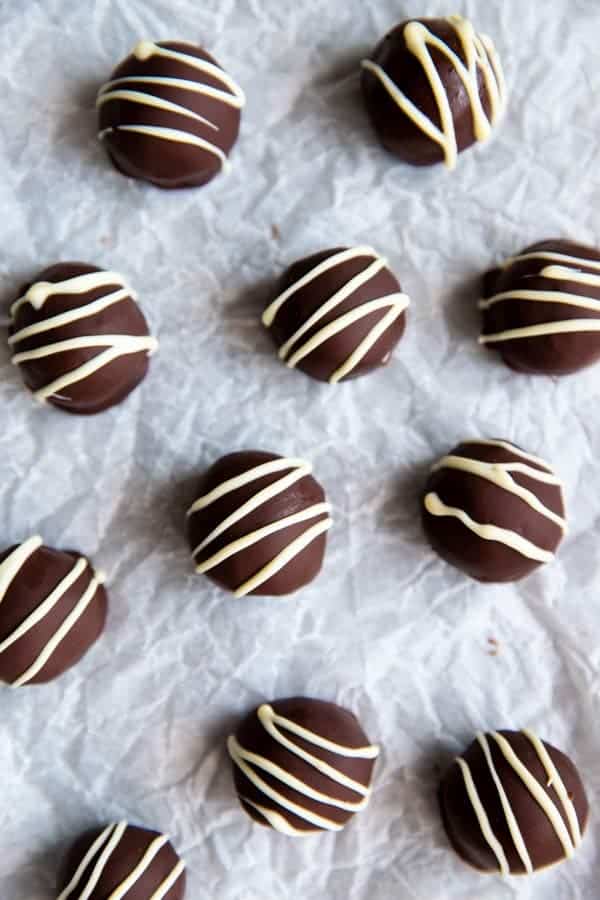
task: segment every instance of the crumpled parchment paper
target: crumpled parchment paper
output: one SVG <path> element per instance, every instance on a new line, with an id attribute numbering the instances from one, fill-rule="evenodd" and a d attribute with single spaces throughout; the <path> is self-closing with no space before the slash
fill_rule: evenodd
<path id="1" fill-rule="evenodd" d="M 528 726 L 572 755 L 581 768 L 594 810 L 600 793 L 599 606 L 600 570 L 600 369 L 559 381 L 515 376 L 477 346 L 476 279 L 485 268 L 534 240 L 559 235 L 600 243 L 600 79 L 598 49 L 600 10 L 594 0 L 456 2 L 362 0 L 3 0 L 0 4 L 1 299 L 8 303 L 18 285 L 55 260 L 82 259 L 127 274 L 162 344 L 148 378 L 121 408 L 88 420 L 35 406 L 1 345 L 0 501 L 3 547 L 39 531 L 50 545 L 81 548 L 107 573 L 112 604 L 107 634 L 78 668 L 48 687 L 0 691 L 0 894 L 4 900 L 53 900 L 58 860 L 69 842 L 88 825 L 123 817 L 168 831 L 187 862 L 192 900 L 580 900 L 597 897 L 600 859 L 596 816 L 575 862 L 527 881 L 484 878 L 464 868 L 448 848 L 434 799 L 440 771 L 479 729 Z M 357 63 L 387 29 L 406 16 L 456 13 L 465 13 L 494 38 L 504 61 L 511 92 L 508 116 L 493 144 L 462 156 L 457 172 L 411 170 L 384 154 L 370 131 L 358 94 Z M 197 474 L 225 451 L 256 448 L 307 457 L 336 510 L 324 571 L 315 584 L 293 598 L 234 600 L 192 572 L 181 523 Z M 203 189 L 171 194 L 122 178 L 111 168 L 95 138 L 94 95 L 114 66 L 140 38 L 195 40 L 207 47 L 247 90 L 248 102 L 231 174 Z M 516 586 L 482 587 L 435 559 L 422 539 L 417 498 L 429 463 L 459 440 L 470 435 L 503 436 L 552 461 L 566 482 L 571 529 L 556 562 Z M 354 709 L 382 749 L 371 806 L 341 834 L 294 841 L 251 825 L 234 798 L 223 741 L 239 717 L 259 701 L 298 693 L 333 699 Z M 333 389 L 282 367 L 258 321 L 266 289 L 287 263 L 324 247 L 368 242 L 387 255 L 413 301 L 407 335 L 387 371 Z"/>

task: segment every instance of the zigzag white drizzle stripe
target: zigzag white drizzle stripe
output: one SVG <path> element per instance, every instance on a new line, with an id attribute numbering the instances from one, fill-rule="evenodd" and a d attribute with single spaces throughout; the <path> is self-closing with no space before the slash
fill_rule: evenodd
<path id="1" fill-rule="evenodd" d="M 73 900 L 88 900 L 99 882 L 112 855 L 130 826 L 124 821 L 107 827 L 92 845 L 78 867 L 70 883 L 59 896 L 57 900 L 68 900 L 75 891 L 81 890 Z M 163 847 L 168 843 L 169 839 L 167 835 L 158 835 L 148 846 L 142 857 L 128 876 L 112 891 L 106 900 L 121 900 L 136 884 L 141 879 Z M 162 900 L 173 886 L 184 871 L 186 865 L 179 860 L 172 871 L 151 895 L 148 900 Z M 97 856 L 96 862 L 85 885 L 81 884 L 84 874 Z"/>
<path id="2" fill-rule="evenodd" d="M 159 46 L 152 42 L 140 42 L 132 53 L 142 62 L 154 56 L 177 61 L 221 82 L 228 90 L 223 90 L 201 82 L 187 79 L 156 76 L 127 76 L 111 80 L 100 89 L 96 103 L 98 108 L 112 101 L 124 101 L 152 107 L 190 118 L 215 131 L 221 130 L 215 123 L 182 105 L 144 91 L 122 88 L 127 84 L 154 85 L 199 93 L 238 109 L 246 105 L 244 92 L 226 72 L 216 65 L 193 55 Z M 100 130 L 98 137 L 101 141 L 110 133 L 121 131 L 143 134 L 160 139 L 193 145 L 217 157 L 223 169 L 228 169 L 228 158 L 219 146 L 211 141 L 189 132 L 174 128 L 148 125 L 125 124 Z"/>
<path id="3" fill-rule="evenodd" d="M 581 844 L 582 836 L 580 825 L 575 807 L 569 795 L 565 785 L 544 744 L 531 730 L 524 729 L 522 733 L 526 736 L 534 748 L 549 778 L 548 787 L 552 786 L 557 794 L 565 812 L 570 827 L 573 844 L 575 849 Z"/>
<path id="4" fill-rule="evenodd" d="M 151 896 L 148 900 L 161 900 L 165 897 L 181 876 L 185 869 L 185 864 L 181 859 L 170 874 Z"/>
<path id="5" fill-rule="evenodd" d="M 566 528 L 566 523 L 563 517 L 546 507 L 535 493 L 516 482 L 510 473 L 514 472 L 522 474 L 533 480 L 562 488 L 562 482 L 553 474 L 541 471 L 524 463 L 486 462 L 461 456 L 448 455 L 433 466 L 431 471 L 435 472 L 444 469 L 455 469 L 481 478 L 490 482 L 516 496 L 541 515 L 553 522 L 564 532 Z"/>
<path id="6" fill-rule="evenodd" d="M 89 900 L 91 894 L 98 883 L 111 856 L 120 842 L 128 826 L 127 822 L 123 821 L 117 824 L 109 826 L 102 834 L 88 852 L 82 863 L 77 870 L 71 882 L 59 896 L 56 900 L 67 900 L 79 887 L 86 870 L 93 860 L 100 849 L 103 848 L 99 855 L 86 884 L 78 895 L 76 900 Z"/>
<path id="7" fill-rule="evenodd" d="M 207 559 L 196 564 L 196 571 L 203 574 L 236 554 L 279 531 L 305 521 L 324 515 L 325 517 L 308 528 L 292 541 L 261 569 L 236 589 L 234 596 L 241 598 L 265 583 L 322 534 L 332 526 L 329 503 L 319 503 L 257 529 L 230 543 Z M 205 508 L 228 493 L 271 474 L 292 469 L 289 473 L 256 494 L 213 529 L 193 551 L 193 559 L 223 533 L 252 512 L 312 472 L 312 467 L 302 459 L 284 459 L 273 460 L 255 467 L 247 472 L 228 480 L 194 503 L 188 512 L 188 517 Z"/>
<path id="8" fill-rule="evenodd" d="M 121 275 L 115 272 L 107 271 L 98 271 L 77 276 L 57 282 L 37 282 L 30 286 L 26 293 L 13 304 L 10 309 L 10 315 L 13 320 L 21 306 L 29 304 L 35 309 L 39 311 L 50 297 L 59 294 L 84 294 L 103 287 L 117 285 L 126 290 L 125 281 Z M 136 295 L 127 288 L 128 295 L 136 300 Z M 73 310 L 64 315 L 69 315 L 78 311 Z"/>
<path id="9" fill-rule="evenodd" d="M 108 900 L 122 900 L 123 897 L 140 879 L 150 866 L 155 858 L 163 847 L 167 844 L 169 839 L 166 835 L 159 835 L 150 844 L 139 862 L 135 867 L 130 874 L 110 895 Z"/>
<path id="10" fill-rule="evenodd" d="M 363 257 L 374 258 L 373 262 L 361 272 L 354 276 L 315 311 L 280 348 L 279 357 L 284 360 L 289 368 L 293 368 L 323 343 L 361 319 L 381 309 L 390 308 L 388 313 L 374 325 L 352 354 L 330 375 L 329 382 L 335 384 L 351 373 L 374 345 L 408 307 L 411 301 L 406 294 L 397 293 L 377 298 L 362 304 L 327 324 L 306 341 L 298 346 L 300 339 L 331 312 L 366 284 L 387 266 L 387 260 L 380 257 L 371 247 L 356 247 L 338 253 L 322 262 L 288 288 L 268 306 L 263 315 L 263 324 L 268 328 L 272 326 L 281 308 L 299 291 L 330 270 L 354 259 Z"/>
<path id="11" fill-rule="evenodd" d="M 88 565 L 87 560 L 81 556 L 71 570 L 52 592 L 7 638 L 0 642 L 0 655 L 4 652 L 18 640 L 26 634 L 49 614 L 83 573 Z"/>
<path id="12" fill-rule="evenodd" d="M 559 811 L 546 791 L 522 762 L 519 758 L 506 738 L 496 731 L 490 735 L 495 741 L 506 760 L 519 777 L 529 792 L 546 815 L 552 826 L 564 850 L 566 858 L 571 858 L 575 850 L 575 845 Z M 557 772 L 558 783 L 564 785 Z M 538 752 L 538 745 L 532 741 L 534 747 Z"/>
<path id="13" fill-rule="evenodd" d="M 478 523 L 463 510 L 445 504 L 436 493 L 430 492 L 425 496 L 424 504 L 427 512 L 436 517 L 450 516 L 456 518 L 471 531 L 484 540 L 500 542 L 519 553 L 527 558 L 544 563 L 552 562 L 554 554 L 539 547 L 513 531 L 490 524 Z"/>
<path id="14" fill-rule="evenodd" d="M 421 22 L 411 21 L 404 28 L 404 39 L 407 47 L 420 62 L 434 94 L 441 121 L 441 128 L 437 127 L 398 87 L 381 66 L 370 60 L 364 60 L 361 65 L 377 78 L 404 114 L 433 141 L 441 147 L 447 168 L 452 169 L 456 166 L 458 150 L 455 124 L 449 97 L 432 57 L 430 47 L 444 55 L 454 68 L 463 85 L 471 106 L 475 139 L 480 142 L 488 140 L 493 125 L 499 120 L 505 106 L 506 88 L 501 66 L 492 41 L 486 36 L 478 36 L 470 22 L 460 16 L 455 15 L 447 18 L 459 37 L 467 64 L 442 40 L 437 37 Z M 490 118 L 485 111 L 479 89 L 479 74 L 483 77 L 491 109 Z"/>
<path id="15" fill-rule="evenodd" d="M 4 599 L 6 594 L 12 582 L 30 557 L 43 545 L 43 539 L 39 536 L 33 536 L 13 550 L 9 556 L 0 565 L 0 604 Z"/>
<path id="16" fill-rule="evenodd" d="M 491 775 L 497 790 L 506 820 L 514 845 L 527 873 L 530 874 L 534 871 L 532 861 L 518 823 L 495 766 L 490 748 L 487 740 L 487 736 L 481 733 L 477 735 L 477 740 L 482 749 Z"/>
<path id="17" fill-rule="evenodd" d="M 109 839 L 109 837 L 119 826 L 111 824 L 101 833 L 91 846 L 80 863 L 67 887 L 62 891 L 57 900 L 66 900 L 78 887 L 86 870 L 92 861 Z M 126 827 L 126 823 L 119 824 Z"/>
<path id="18" fill-rule="evenodd" d="M 356 802 L 344 801 L 316 790 L 264 757 L 244 749 L 233 735 L 228 740 L 228 750 L 233 761 L 255 787 L 283 809 L 324 830 L 341 830 L 341 825 L 291 801 L 264 781 L 256 772 L 256 768 L 263 770 L 273 778 L 300 794 L 323 804 L 354 812 L 361 810 L 367 805 L 371 787 L 351 779 L 342 772 L 307 751 L 282 734 L 281 728 L 296 735 L 305 741 L 339 756 L 349 758 L 375 759 L 379 753 L 379 747 L 373 746 L 356 748 L 348 747 L 332 742 L 284 717 L 278 716 L 270 705 L 264 703 L 257 711 L 257 717 L 271 738 L 331 780 L 360 795 L 362 799 Z M 295 829 L 280 813 L 272 812 L 265 817 L 273 827 L 284 833 L 292 835 L 306 835 L 306 831 Z M 262 812 L 262 807 L 250 802 L 257 809 Z"/>
<path id="19" fill-rule="evenodd" d="M 563 263 L 571 263 L 585 268 L 600 269 L 600 262 L 558 253 L 546 252 L 533 253 L 513 258 L 507 265 L 525 261 L 540 259 L 552 263 L 540 269 L 538 276 L 550 280 L 580 284 L 595 288 L 600 288 L 600 274 L 579 271 Z M 538 290 L 516 289 L 499 293 L 479 301 L 479 308 L 484 311 L 489 309 L 499 303 L 512 300 L 539 303 L 559 304 L 600 313 L 600 298 L 583 296 L 558 290 Z M 565 333 L 595 332 L 600 330 L 600 319 L 586 318 L 584 319 L 566 319 L 509 329 L 492 334 L 482 334 L 479 339 L 480 344 L 496 343 L 518 339 Z"/>
<path id="20" fill-rule="evenodd" d="M 517 263 L 538 259 L 567 266 L 596 269 L 600 271 L 600 260 L 596 260 L 575 256 L 569 254 L 550 251 L 535 251 L 508 258 L 502 267 L 506 269 Z"/>
<path id="21" fill-rule="evenodd" d="M 486 842 L 496 857 L 501 874 L 505 876 L 510 874 L 510 868 L 502 845 L 495 835 L 492 828 L 484 806 L 481 800 L 469 766 L 464 759 L 459 757 L 456 761 L 461 771 L 466 791 L 478 821 L 479 827 Z"/>
<path id="22" fill-rule="evenodd" d="M 13 682 L 13 687 L 19 687 L 31 681 L 45 666 L 60 644 L 83 616 L 96 594 L 98 587 L 105 581 L 102 573 L 95 574 L 86 590 L 74 608 L 65 619 L 33 663 L 20 677 Z"/>
<path id="23" fill-rule="evenodd" d="M 19 353 L 18 344 L 33 337 L 61 328 L 94 315 L 115 304 L 130 299 L 135 300 L 135 295 L 127 286 L 121 276 L 113 272 L 100 271 L 78 276 L 58 282 L 37 282 L 29 288 L 25 295 L 15 302 L 11 308 L 12 320 L 23 305 L 30 304 L 35 310 L 41 310 L 48 299 L 55 295 L 82 295 L 103 287 L 120 285 L 119 289 L 103 297 L 21 329 L 8 339 L 13 349 L 12 365 L 18 365 L 64 352 L 88 348 L 109 348 L 35 392 L 34 396 L 41 402 L 86 378 L 123 355 L 145 352 L 151 355 L 158 349 L 158 342 L 154 337 L 130 335 L 81 335 L 71 339 L 48 344 Z"/>

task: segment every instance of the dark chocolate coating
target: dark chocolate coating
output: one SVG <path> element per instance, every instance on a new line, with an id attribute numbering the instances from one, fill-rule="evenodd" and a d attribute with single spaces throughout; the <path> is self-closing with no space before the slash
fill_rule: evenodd
<path id="1" fill-rule="evenodd" d="M 144 351 L 123 355 L 105 365 L 94 373 L 64 389 L 60 394 L 49 397 L 48 402 L 70 413 L 89 415 L 98 413 L 122 402 L 143 379 L 148 371 L 148 352 Z M 92 315 L 19 341 L 12 349 L 16 353 L 30 351 L 52 344 L 86 335 L 133 335 L 145 337 L 149 334 L 147 322 L 136 301 L 129 297 Z M 26 385 L 32 391 L 37 391 L 105 351 L 107 347 L 89 347 L 74 349 L 22 363 L 19 367 Z M 108 295 L 122 288 L 122 283 L 104 286 L 78 294 L 57 294 L 50 296 L 39 311 L 27 302 L 18 309 L 10 328 L 11 335 L 22 329 L 83 306 Z M 21 288 L 18 297 L 23 296 L 32 285 L 39 282 L 57 282 L 103 270 L 85 263 L 67 262 L 55 265 L 43 271 L 31 282 Z"/>
<path id="2" fill-rule="evenodd" d="M 574 373 L 597 362 L 600 358 L 600 331 L 592 332 L 581 331 L 520 338 L 486 344 L 489 350 L 499 352 L 507 366 L 517 371 L 530 374 L 563 375 Z M 600 286 L 543 277 L 542 272 L 547 266 L 558 265 L 580 272 L 598 275 L 600 270 L 586 267 L 584 263 L 563 261 L 554 263 L 549 259 L 538 259 L 510 262 L 506 267 L 490 271 L 485 275 L 483 295 L 487 298 L 509 291 L 550 291 L 591 298 L 600 303 Z M 575 319 L 600 319 L 600 311 L 562 303 L 524 300 L 517 297 L 498 302 L 483 312 L 482 336 L 544 323 L 553 323 Z M 554 239 L 535 244 L 525 249 L 521 255 L 539 252 L 557 253 L 600 262 L 600 251 L 594 248 L 561 239 Z"/>
<path id="3" fill-rule="evenodd" d="M 352 803 L 359 803 L 364 797 L 320 772 L 269 735 L 257 716 L 258 707 L 244 719 L 237 730 L 235 737 L 243 749 L 262 756 L 311 788 L 329 797 Z M 332 742 L 351 748 L 364 748 L 370 743 L 357 718 L 349 711 L 333 703 L 304 697 L 295 697 L 270 703 L 275 713 Z M 268 822 L 255 807 L 244 801 L 244 798 L 283 816 L 294 829 L 309 832 L 325 830 L 288 810 L 266 795 L 234 764 L 233 773 L 235 786 L 242 808 L 259 824 L 269 826 Z M 366 787 L 370 786 L 375 759 L 345 757 L 317 746 L 282 728 L 282 733 L 298 747 L 325 762 L 339 772 Z M 283 783 L 259 767 L 252 767 L 254 772 L 276 791 L 297 805 L 339 825 L 345 825 L 355 813 L 306 796 Z"/>
<path id="4" fill-rule="evenodd" d="M 194 557 L 197 564 L 208 559 L 227 545 L 262 527 L 325 501 L 324 491 L 312 475 L 307 475 L 248 514 L 227 529 Z M 328 516 L 323 514 L 313 519 L 283 528 L 236 553 L 205 574 L 226 590 L 234 591 L 259 571 L 311 525 Z M 216 526 L 258 493 L 292 471 L 292 467 L 255 480 L 244 486 L 228 493 L 207 507 L 192 514 L 188 521 L 188 537 L 192 551 L 211 533 Z M 281 569 L 251 593 L 269 596 L 289 594 L 298 590 L 313 580 L 321 569 L 326 543 L 326 534 L 321 534 Z M 244 451 L 227 455 L 215 463 L 199 482 L 196 498 L 207 494 L 224 482 L 267 462 L 281 458 L 276 454 L 254 451 Z"/>
<path id="5" fill-rule="evenodd" d="M 160 836 L 159 832 L 132 825 L 128 825 L 121 839 L 109 857 L 96 886 L 89 895 L 89 900 L 106 900 L 132 873 L 154 840 Z M 126 900 L 149 900 L 170 875 L 179 862 L 179 856 L 168 841 L 159 851 L 142 875 L 126 893 Z M 77 840 L 68 853 L 58 884 L 58 894 L 68 886 L 87 853 L 105 828 L 97 828 L 86 833 Z M 77 900 L 81 897 L 101 854 L 104 844 L 93 857 L 84 871 L 76 889 L 67 900 Z M 164 896 L 164 900 L 183 900 L 186 884 L 186 875 L 184 870 Z"/>
<path id="6" fill-rule="evenodd" d="M 132 53 L 112 73 L 110 80 L 124 78 L 133 79 L 114 87 L 152 95 L 183 107 L 211 122 L 216 128 L 184 114 L 122 99 L 111 99 L 99 107 L 99 130 L 114 129 L 103 137 L 102 141 L 115 167 L 125 175 L 150 182 L 161 188 L 171 189 L 204 185 L 222 171 L 221 160 L 212 152 L 192 144 L 160 138 L 146 133 L 128 132 L 119 128 L 126 125 L 159 127 L 183 131 L 216 145 L 227 156 L 238 139 L 241 115 L 240 110 L 217 98 L 177 86 L 136 81 L 134 76 L 167 78 L 191 81 L 229 93 L 228 89 L 219 79 L 188 64 L 183 60 L 166 58 L 155 55 L 141 61 Z M 218 66 L 216 60 L 199 46 L 181 42 L 158 42 L 158 46 L 192 56 Z"/>
<path id="7" fill-rule="evenodd" d="M 492 735 L 486 735 L 494 766 L 518 825 L 535 871 L 557 864 L 565 859 L 565 851 L 550 820 L 503 754 Z M 445 828 L 450 841 L 457 854 L 469 865 L 485 873 L 496 873 L 500 870 L 497 857 L 485 839 L 465 786 L 464 777 L 456 761 L 444 777 L 439 792 L 440 807 Z M 476 739 L 462 756 L 469 768 L 479 797 L 488 817 L 493 833 L 503 848 L 511 874 L 520 875 L 526 874 L 526 869 L 513 840 L 497 787 L 481 745 Z M 549 785 L 549 777 L 532 743 L 524 733 L 513 731 L 500 731 L 520 760 L 553 802 L 574 842 L 576 837 L 571 830 L 564 808 L 554 785 Z M 589 813 L 588 801 L 577 769 L 568 757 L 544 741 L 544 746 L 564 783 L 569 797 L 573 802 L 582 835 L 586 827 Z"/>
<path id="8" fill-rule="evenodd" d="M 0 605 L 0 644 L 11 636 L 18 628 L 42 603 L 71 571 L 82 555 L 68 551 L 59 551 L 43 546 L 36 550 L 27 560 L 10 584 Z M 0 654 L 0 681 L 12 684 L 31 667 L 80 600 L 92 581 L 93 571 L 89 564 L 48 614 Z M 100 636 L 104 628 L 107 612 L 107 595 L 103 585 L 98 585 L 94 596 L 82 615 L 59 644 L 38 674 L 26 684 L 42 684 L 55 679 L 77 663 Z M 1 564 L 16 547 L 12 547 L 0 556 Z"/>
<path id="9" fill-rule="evenodd" d="M 278 348 L 287 342 L 307 320 L 354 277 L 365 271 L 374 261 L 373 256 L 363 255 L 337 265 L 316 278 L 293 294 L 280 308 L 269 330 Z M 298 363 L 296 367 L 316 379 L 327 382 L 333 374 L 351 355 L 374 327 L 388 314 L 390 306 L 375 311 L 348 326 L 321 344 Z M 325 326 L 361 305 L 385 296 L 401 292 L 400 283 L 386 266 L 378 272 L 303 334 L 290 350 L 290 356 Z M 406 325 L 406 312 L 403 312 L 373 345 L 355 368 L 344 377 L 343 381 L 359 377 L 385 365 L 404 333 Z M 335 248 L 318 253 L 294 263 L 283 275 L 277 287 L 273 300 L 323 262 L 347 248 Z"/>
<path id="10" fill-rule="evenodd" d="M 437 37 L 444 42 L 466 63 L 463 46 L 454 28 L 445 18 L 405 20 L 394 28 L 377 46 L 370 59 L 381 67 L 397 86 L 436 127 L 441 128 L 442 124 L 437 102 L 422 64 L 408 48 L 404 36 L 404 29 L 412 21 L 421 22 Z M 374 74 L 364 68 L 362 75 L 362 88 L 367 110 L 374 128 L 384 148 L 405 162 L 415 166 L 430 166 L 444 161 L 443 149 L 422 131 L 400 108 Z M 437 71 L 447 92 L 455 126 L 458 151 L 462 152 L 476 142 L 471 104 L 463 83 L 451 62 L 436 48 L 430 47 L 431 55 Z M 479 92 L 484 110 L 489 120 L 491 112 L 490 98 L 480 71 L 478 80 Z"/>
<path id="11" fill-rule="evenodd" d="M 476 523 L 494 525 L 517 533 L 541 549 L 555 553 L 563 535 L 560 527 L 513 493 L 479 476 L 452 468 L 443 469 L 432 472 L 426 484 L 423 499 L 430 493 L 436 493 L 446 506 L 464 510 Z M 436 516 L 428 513 L 423 501 L 422 511 L 423 525 L 428 539 L 435 551 L 446 561 L 475 579 L 484 582 L 508 582 L 518 580 L 528 575 L 542 564 L 495 540 L 485 540 L 453 516 Z M 471 441 L 459 445 L 447 454 L 493 463 L 526 463 L 529 467 L 545 472 L 551 471 L 504 448 Z M 535 494 L 548 509 L 564 518 L 565 513 L 562 491 L 558 485 L 544 483 L 519 472 L 510 472 L 515 482 Z"/>

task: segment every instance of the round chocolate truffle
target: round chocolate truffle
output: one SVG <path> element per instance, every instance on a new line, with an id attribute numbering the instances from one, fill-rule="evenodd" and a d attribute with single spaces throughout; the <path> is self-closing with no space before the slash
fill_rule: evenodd
<path id="1" fill-rule="evenodd" d="M 318 380 L 334 383 L 363 375 L 386 364 L 405 330 L 408 298 L 387 266 L 387 262 L 368 246 L 327 250 L 297 262 L 286 271 L 281 280 L 276 298 L 268 305 L 263 315 L 263 323 L 269 330 L 279 350 L 279 357 L 291 368 L 297 367 Z"/>
<path id="2" fill-rule="evenodd" d="M 228 166 L 228 156 L 238 137 L 241 114 L 245 101 L 244 92 L 205 50 L 192 44 L 179 42 L 139 43 L 128 58 L 114 71 L 109 82 L 100 89 L 97 100 L 99 112 L 99 135 L 115 167 L 124 174 L 150 182 L 162 188 L 178 188 L 204 185 Z"/>
<path id="3" fill-rule="evenodd" d="M 35 536 L 0 555 L 0 680 L 15 687 L 30 684 L 42 684 L 55 679 L 77 663 L 103 632 L 107 613 L 107 598 L 102 575 L 95 573 L 88 559 L 76 553 L 51 549 L 43 545 L 42 538 Z"/>
<path id="4" fill-rule="evenodd" d="M 501 66 L 492 41 L 486 36 L 478 34 L 471 23 L 460 16 L 454 15 L 447 18 L 419 19 L 402 22 L 387 35 L 376 48 L 371 58 L 363 61 L 362 87 L 367 109 L 376 132 L 384 147 L 405 162 L 417 166 L 427 166 L 442 162 L 450 169 L 455 169 L 458 154 L 475 143 L 487 140 L 504 111 L 506 90 Z"/>
<path id="5" fill-rule="evenodd" d="M 188 511 L 188 535 L 197 572 L 208 574 L 216 583 L 240 597 L 250 594 L 275 596 L 292 593 L 312 581 L 321 569 L 326 543 L 326 533 L 332 523 L 323 489 L 311 475 L 312 466 L 304 460 L 255 451 L 228 454 L 213 465 L 201 481 L 197 499 Z"/>
<path id="6" fill-rule="evenodd" d="M 514 370 L 530 374 L 563 375 L 578 371 L 600 360 L 600 251 L 568 241 L 556 239 L 539 243 L 527 248 L 519 255 L 508 260 L 504 266 L 487 273 L 484 282 L 484 298 L 479 304 L 483 314 L 483 326 L 480 343 L 500 353 L 505 363 Z"/>
<path id="7" fill-rule="evenodd" d="M 370 744 L 356 717 L 348 711 L 332 703 L 299 697 L 261 705 L 244 720 L 235 734 L 228 738 L 228 750 L 232 760 L 235 786 L 241 805 L 254 821 L 290 836 L 303 836 L 322 831 L 340 831 L 355 813 L 365 808 L 370 798 L 372 773 L 379 748 Z"/>
<path id="8" fill-rule="evenodd" d="M 76 842 L 68 855 L 64 869 L 64 874 L 59 883 L 59 900 L 119 900 L 124 896 L 128 900 L 183 900 L 186 882 L 185 866 L 174 849 L 167 836 L 158 832 L 121 822 L 87 833 Z"/>
<path id="9" fill-rule="evenodd" d="M 148 357 L 158 348 L 158 341 L 149 335 L 147 323 L 135 300 L 135 296 L 120 275 L 82 263 L 70 262 L 58 264 L 43 271 L 36 281 L 22 288 L 19 299 L 12 305 L 9 343 L 13 352 L 12 363 L 20 367 L 26 385 L 40 402 L 48 402 L 71 413 L 95 414 L 121 402 L 143 380 L 148 368 Z"/>
<path id="10" fill-rule="evenodd" d="M 480 734 L 461 757 L 456 760 L 442 781 L 439 797 L 444 825 L 451 843 L 464 862 L 484 873 L 508 875 L 525 875 L 558 864 L 571 857 L 579 846 L 588 821 L 589 807 L 579 773 L 568 757 L 527 730 L 519 732 L 505 731 Z"/>
<path id="11" fill-rule="evenodd" d="M 548 464 L 508 442 L 496 440 L 472 440 L 459 445 L 433 467 L 425 489 L 423 501 L 423 524 L 432 547 L 446 561 L 482 582 L 509 582 L 523 578 L 539 566 L 552 560 L 566 529 L 562 484 Z"/>

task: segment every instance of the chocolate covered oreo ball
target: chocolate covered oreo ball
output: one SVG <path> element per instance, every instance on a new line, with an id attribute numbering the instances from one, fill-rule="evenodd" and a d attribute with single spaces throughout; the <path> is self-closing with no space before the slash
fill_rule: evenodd
<path id="1" fill-rule="evenodd" d="M 15 687 L 31 684 L 42 684 L 55 679 L 77 663 L 103 632 L 107 613 L 107 598 L 102 575 L 95 572 L 87 558 L 76 553 L 56 550 L 44 546 L 41 537 L 36 536 L 0 554 L 0 680 Z"/>
<path id="2" fill-rule="evenodd" d="M 311 581 L 321 569 L 326 543 L 326 533 L 332 522 L 323 489 L 311 475 L 312 466 L 304 460 L 255 451 L 244 451 L 225 456 L 211 467 L 200 483 L 198 497 L 188 512 L 188 535 L 197 572 L 206 574 L 218 584 L 239 597 L 249 594 L 266 595 L 281 595 L 294 592 Z"/>
<path id="3" fill-rule="evenodd" d="M 254 821 L 290 836 L 303 836 L 322 831 L 340 831 L 355 813 L 365 808 L 370 798 L 372 773 L 379 748 L 370 744 L 356 717 L 348 711 L 332 703 L 301 697 L 261 705 L 242 722 L 235 735 L 228 737 L 228 748 L 233 764 L 234 782 L 241 805 Z"/>
<path id="4" fill-rule="evenodd" d="M 138 900 L 183 900 L 186 882 L 185 867 L 166 835 L 123 822 L 87 833 L 78 840 L 69 853 L 59 885 L 58 900 Z"/>
<path id="5" fill-rule="evenodd" d="M 504 112 L 506 91 L 501 65 L 492 42 L 487 36 L 479 35 L 469 21 L 456 14 L 447 18 L 417 19 L 403 22 L 390 32 L 376 48 L 371 58 L 363 61 L 362 87 L 368 113 L 379 138 L 386 149 L 407 163 L 417 166 L 427 166 L 442 162 L 450 169 L 455 169 L 459 153 L 475 143 L 487 140 Z"/>
<path id="6" fill-rule="evenodd" d="M 121 402 L 142 381 L 148 370 L 148 358 L 158 347 L 157 340 L 149 335 L 147 323 L 135 300 L 135 296 L 120 275 L 86 264 L 73 262 L 58 264 L 42 272 L 35 282 L 26 285 L 12 307 L 9 343 L 13 352 L 12 363 L 19 366 L 27 386 L 40 402 L 48 402 L 71 413 L 95 414 Z"/>
<path id="7" fill-rule="evenodd" d="M 480 343 L 500 353 L 505 363 L 514 370 L 530 374 L 563 375 L 578 371 L 600 360 L 600 250 L 568 241 L 556 239 L 538 243 L 525 249 L 521 254 L 509 259 L 502 267 L 487 274 L 484 283 L 484 299 L 479 303 L 483 316 L 483 326 Z"/>
<path id="8" fill-rule="evenodd" d="M 290 368 L 297 367 L 312 377 L 332 384 L 363 375 L 386 364 L 404 332 L 406 324 L 406 311 L 409 301 L 384 259 L 369 247 L 356 247 L 348 249 L 330 249 L 293 264 L 282 277 L 277 295 L 267 307 L 263 315 L 263 323 L 269 330 L 279 350 L 279 357 Z"/>
<path id="9" fill-rule="evenodd" d="M 456 760 L 442 781 L 439 795 L 443 820 L 450 842 L 464 862 L 484 873 L 508 875 L 530 874 L 570 859 L 581 843 L 588 820 L 589 809 L 584 788 L 577 770 L 569 758 L 530 731 L 504 731 L 480 734 L 461 757 Z"/>
<path id="10" fill-rule="evenodd" d="M 474 578 L 484 582 L 508 582 L 517 580 L 529 574 L 539 566 L 552 560 L 566 530 L 562 483 L 547 463 L 506 441 L 492 440 L 472 440 L 459 445 L 433 467 L 426 486 L 423 499 L 423 525 L 432 547 L 445 560 Z"/>
<path id="11" fill-rule="evenodd" d="M 245 100 L 243 91 L 206 51 L 196 45 L 179 42 L 143 42 L 136 46 L 131 54 L 113 73 L 109 82 L 100 89 L 97 100 L 99 112 L 99 136 L 116 168 L 126 175 L 148 181 L 162 188 L 178 188 L 204 185 L 228 166 L 228 156 L 238 137 L 241 113 Z"/>

